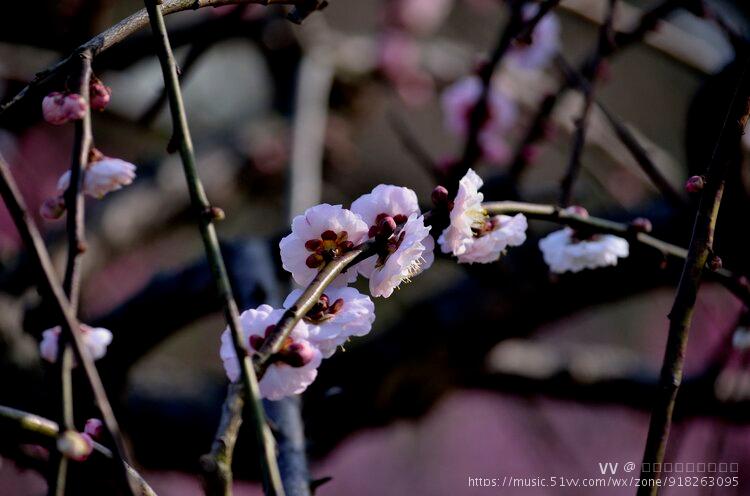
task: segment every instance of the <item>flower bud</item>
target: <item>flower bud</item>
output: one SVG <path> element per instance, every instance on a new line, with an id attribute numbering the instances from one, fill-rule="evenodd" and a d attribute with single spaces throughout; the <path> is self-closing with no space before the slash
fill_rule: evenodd
<path id="1" fill-rule="evenodd" d="M 65 201 L 63 196 L 56 196 L 58 197 L 49 198 L 42 203 L 39 211 L 42 218 L 49 220 L 57 220 L 65 213 L 66 209 Z"/>
<path id="2" fill-rule="evenodd" d="M 689 177 L 685 185 L 685 190 L 689 193 L 695 193 L 700 192 L 704 188 L 705 184 L 705 180 L 703 176 L 696 176 Z"/>
<path id="3" fill-rule="evenodd" d="M 442 205 L 447 203 L 449 197 L 449 193 L 446 187 L 439 185 L 434 188 L 432 192 L 431 197 L 433 204 L 437 206 Z"/>
<path id="4" fill-rule="evenodd" d="M 394 233 L 397 228 L 397 224 L 393 217 L 387 216 L 381 220 L 379 225 L 380 229 L 380 235 L 387 237 Z"/>
<path id="5" fill-rule="evenodd" d="M 310 344 L 306 342 L 294 342 L 290 344 L 280 353 L 282 361 L 293 367 L 303 367 L 312 361 L 315 355 L 315 350 Z"/>
<path id="6" fill-rule="evenodd" d="M 91 418 L 86 421 L 84 429 L 84 433 L 88 435 L 93 439 L 98 440 L 102 438 L 104 431 L 104 427 L 103 422 L 99 419 L 95 418 Z"/>
<path id="7" fill-rule="evenodd" d="M 721 269 L 723 265 L 721 258 L 715 255 L 713 255 L 710 260 L 709 265 L 710 269 L 715 272 Z"/>
<path id="8" fill-rule="evenodd" d="M 111 88 L 106 86 L 98 80 L 92 81 L 89 87 L 89 96 L 91 108 L 96 111 L 103 111 L 110 101 L 111 97 Z"/>
<path id="9" fill-rule="evenodd" d="M 578 205 L 574 205 L 566 208 L 566 211 L 571 214 L 576 215 L 580 217 L 587 218 L 589 215 L 588 211 L 583 207 Z"/>
<path id="10" fill-rule="evenodd" d="M 53 92 L 46 96 L 42 102 L 42 112 L 45 120 L 51 124 L 56 125 L 61 125 L 73 120 L 81 119 L 85 114 L 87 106 L 85 100 L 81 95 L 73 93 L 64 94 L 59 92 Z"/>
<path id="11" fill-rule="evenodd" d="M 88 436 L 71 430 L 67 430 L 58 437 L 57 446 L 58 450 L 67 458 L 77 461 L 85 461 L 91 453 L 93 449 L 93 444 Z"/>
<path id="12" fill-rule="evenodd" d="M 652 230 L 652 224 L 650 220 L 646 218 L 635 218 L 631 223 L 632 228 L 639 232 L 650 233 Z"/>

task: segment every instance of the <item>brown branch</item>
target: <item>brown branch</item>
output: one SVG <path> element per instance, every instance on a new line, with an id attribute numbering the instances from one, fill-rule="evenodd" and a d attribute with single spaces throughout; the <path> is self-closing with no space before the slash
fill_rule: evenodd
<path id="1" fill-rule="evenodd" d="M 95 57 L 121 42 L 136 32 L 146 27 L 149 22 L 146 9 L 142 9 L 119 22 L 77 48 L 72 54 L 37 74 L 35 78 L 9 101 L 0 106 L 0 116 L 35 93 L 39 96 L 50 87 L 56 78 L 66 73 L 70 64 L 75 62 L 77 54 L 88 51 Z M 252 4 L 269 5 L 274 4 L 297 5 L 301 0 L 164 0 L 162 4 L 163 16 L 187 10 L 196 10 L 200 8 L 242 4 Z"/>
<path id="2" fill-rule="evenodd" d="M 15 423 L 20 430 L 39 435 L 48 438 L 52 441 L 56 439 L 60 432 L 58 424 L 51 420 L 41 416 L 6 406 L 0 405 L 0 418 Z M 135 480 L 137 489 L 136 496 L 157 496 L 153 490 L 137 471 L 127 464 L 128 475 Z M 107 458 L 113 458 L 111 450 L 96 442 L 92 442 L 94 452 L 98 453 Z"/>
<path id="3" fill-rule="evenodd" d="M 200 461 L 204 490 L 207 495 L 232 496 L 232 462 L 234 449 L 242 422 L 242 415 L 244 404 L 243 390 L 240 384 L 229 384 L 226 398 L 223 405 L 221 419 L 210 453 L 202 456 Z"/>
<path id="4" fill-rule="evenodd" d="M 41 292 L 47 297 L 61 320 L 63 331 L 71 341 L 78 363 L 81 364 L 105 423 L 114 441 L 121 467 L 123 477 L 127 482 L 128 494 L 134 494 L 132 483 L 127 475 L 128 453 L 117 422 L 100 378 L 83 340 L 80 330 L 80 325 L 58 279 L 42 238 L 35 224 L 29 215 L 16 184 L 4 159 L 0 156 L 0 193 L 22 239 L 39 270 L 40 276 L 39 280 Z"/>
<path id="5" fill-rule="evenodd" d="M 582 216 L 565 209 L 552 205 L 507 201 L 482 203 L 484 208 L 489 215 L 512 215 L 520 213 L 532 219 L 543 220 L 564 225 L 590 233 L 610 234 L 622 237 L 631 242 L 655 249 L 666 256 L 682 259 L 688 258 L 688 250 L 679 246 L 671 244 L 640 231 L 629 224 L 615 222 L 605 219 L 589 216 Z M 750 308 L 750 288 L 742 277 L 723 268 L 709 273 L 746 305 Z"/>
<path id="6" fill-rule="evenodd" d="M 186 115 L 177 73 L 176 64 L 167 33 L 161 6 L 154 0 L 145 0 L 146 7 L 156 41 L 156 47 L 168 96 L 173 128 L 173 136 L 172 141 L 179 150 L 191 200 L 194 210 L 198 215 L 198 223 L 205 250 L 230 332 L 240 369 L 245 394 L 250 403 L 251 421 L 256 430 L 264 487 L 267 494 L 283 496 L 284 492 L 281 481 L 275 456 L 275 448 L 272 436 L 266 422 L 257 380 L 254 370 L 247 355 L 237 305 L 234 299 L 227 271 L 221 252 L 214 224 L 214 209 L 210 204 L 197 171 L 192 141 Z"/>
<path id="7" fill-rule="evenodd" d="M 608 0 L 608 10 L 604 21 L 600 27 L 596 50 L 587 71 L 589 84 L 580 88 L 583 95 L 583 102 L 580 115 L 576 121 L 576 126 L 573 138 L 573 143 L 566 174 L 561 180 L 559 204 L 565 207 L 571 203 L 573 195 L 573 189 L 581 167 L 581 157 L 584 149 L 589 117 L 594 100 L 595 83 L 597 79 L 597 74 L 607 52 L 613 44 L 613 23 L 617 0 Z"/>
<path id="8" fill-rule="evenodd" d="M 702 194 L 684 267 L 669 316 L 669 333 L 660 378 L 660 391 L 653 409 L 644 453 L 641 478 L 658 478 L 661 472 L 656 466 L 661 467 L 666 449 L 676 397 L 682 380 L 685 354 L 695 303 L 706 263 L 712 251 L 715 226 L 723 194 L 725 181 L 730 165 L 736 165 L 728 152 L 739 143 L 750 113 L 750 78 L 748 74 L 748 60 L 728 111 L 707 172 L 707 182 Z M 658 487 L 641 487 L 637 493 L 642 496 L 658 494 Z"/>
<path id="9" fill-rule="evenodd" d="M 642 170 L 666 199 L 676 207 L 683 207 L 687 204 L 684 199 L 664 176 L 650 158 L 648 153 L 635 136 L 601 101 L 595 98 L 594 102 L 607 120 L 620 141 L 626 147 Z M 569 86 L 581 89 L 585 92 L 589 91 L 590 83 L 570 65 L 562 55 L 558 54 L 556 61 L 558 66 L 568 81 Z"/>

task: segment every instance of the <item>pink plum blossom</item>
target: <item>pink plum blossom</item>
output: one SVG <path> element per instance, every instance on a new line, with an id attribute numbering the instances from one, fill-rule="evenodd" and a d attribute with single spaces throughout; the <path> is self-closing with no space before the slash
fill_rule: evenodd
<path id="1" fill-rule="evenodd" d="M 391 23 L 416 34 L 425 35 L 429 34 L 437 30 L 447 17 L 453 5 L 453 0 L 390 0 L 387 12 L 388 19 Z"/>
<path id="2" fill-rule="evenodd" d="M 544 15 L 535 27 L 531 36 L 531 44 L 517 44 L 509 51 L 507 60 L 514 66 L 526 69 L 540 69 L 547 65 L 560 49 L 560 23 L 554 13 L 550 12 Z M 528 4 L 524 10 L 524 16 L 526 20 L 531 19 L 538 11 L 538 5 Z"/>
<path id="3" fill-rule="evenodd" d="M 135 177 L 136 166 L 131 163 L 115 158 L 105 157 L 100 160 L 90 163 L 85 171 L 83 189 L 84 193 L 95 198 L 100 199 L 107 194 L 120 189 L 124 186 L 131 184 Z M 66 171 L 60 178 L 57 186 L 58 194 L 62 195 L 68 189 L 70 182 L 70 171 Z"/>
<path id="4" fill-rule="evenodd" d="M 109 103 L 111 98 L 111 89 L 98 80 L 92 81 L 89 88 L 90 93 L 89 94 L 91 108 L 96 111 L 103 111 Z"/>
<path id="5" fill-rule="evenodd" d="M 112 332 L 104 328 L 94 328 L 81 323 L 80 330 L 85 346 L 93 360 L 98 360 L 104 357 L 108 346 L 111 342 L 113 338 Z M 51 363 L 55 363 L 57 359 L 59 338 L 62 331 L 60 325 L 47 330 L 42 333 L 42 340 L 39 346 L 40 354 L 42 358 Z"/>
<path id="6" fill-rule="evenodd" d="M 73 120 L 79 120 L 85 115 L 87 107 L 86 101 L 81 95 L 74 93 L 66 93 L 54 92 L 47 95 L 42 102 L 42 110 L 44 118 L 48 123 L 55 125 L 61 125 Z"/>

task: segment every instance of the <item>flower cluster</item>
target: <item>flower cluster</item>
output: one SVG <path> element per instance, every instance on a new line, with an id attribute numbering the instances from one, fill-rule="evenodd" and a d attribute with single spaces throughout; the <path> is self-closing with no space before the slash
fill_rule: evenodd
<path id="1" fill-rule="evenodd" d="M 62 125 L 69 122 L 82 119 L 86 113 L 88 105 L 85 98 L 81 94 L 70 92 L 52 92 L 45 97 L 42 101 L 42 113 L 45 120 L 49 123 L 55 125 Z M 92 77 L 89 86 L 89 104 L 92 110 L 103 111 L 111 99 L 111 89 L 103 84 L 98 78 Z"/>
<path id="2" fill-rule="evenodd" d="M 93 360 L 98 360 L 104 357 L 108 346 L 111 342 L 113 338 L 112 332 L 104 328 L 93 328 L 85 324 L 81 324 L 80 331 L 84 343 Z M 56 363 L 59 352 L 59 339 L 62 331 L 60 326 L 43 331 L 42 338 L 39 347 L 40 356 L 50 363 Z"/>

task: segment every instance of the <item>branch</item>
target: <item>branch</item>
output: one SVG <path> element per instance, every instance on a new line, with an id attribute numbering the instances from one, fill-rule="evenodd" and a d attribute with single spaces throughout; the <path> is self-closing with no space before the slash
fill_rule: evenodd
<path id="1" fill-rule="evenodd" d="M 63 289 L 70 302 L 72 312 L 77 314 L 80 290 L 80 258 L 85 248 L 84 243 L 85 230 L 84 223 L 84 200 L 83 183 L 92 143 L 91 118 L 89 102 L 89 87 L 91 75 L 91 52 L 85 51 L 80 54 L 81 67 L 77 93 L 83 97 L 86 103 L 86 109 L 83 117 L 75 123 L 75 134 L 69 186 L 65 193 L 67 210 L 68 256 L 63 283 Z M 61 414 L 62 424 L 66 430 L 74 430 L 74 405 L 72 385 L 73 351 L 64 336 L 60 336 L 58 344 L 57 364 L 59 365 L 62 397 Z M 62 453 L 55 451 L 54 456 L 58 461 L 56 476 L 50 473 L 49 495 L 64 496 L 65 492 L 67 468 L 67 459 Z"/>
<path id="2" fill-rule="evenodd" d="M 0 418 L 15 423 L 20 430 L 31 433 L 40 435 L 54 441 L 60 433 L 58 424 L 51 420 L 31 413 L 0 405 Z M 136 496 L 158 496 L 137 471 L 129 465 L 125 465 L 129 474 L 134 480 L 137 486 Z M 112 452 L 104 446 L 96 442 L 92 442 L 94 451 L 107 458 L 112 458 Z"/>
<path id="3" fill-rule="evenodd" d="M 205 493 L 209 495 L 222 496 L 232 496 L 232 459 L 237 438 L 242 422 L 242 415 L 244 404 L 243 391 L 240 385 L 236 383 L 229 385 L 226 398 L 223 405 L 221 420 L 210 453 L 202 456 L 200 461 Z"/>
<path id="4" fill-rule="evenodd" d="M 142 9 L 126 18 L 88 41 L 74 50 L 72 54 L 46 69 L 38 73 L 33 80 L 10 100 L 0 107 L 0 116 L 24 100 L 35 94 L 40 97 L 52 84 L 57 78 L 67 73 L 68 65 L 75 62 L 77 54 L 88 51 L 95 57 L 121 42 L 136 32 L 147 26 L 149 18 L 146 9 Z M 218 7 L 228 5 L 245 4 L 274 5 L 296 5 L 303 0 L 164 0 L 162 4 L 163 16 L 187 10 L 195 10 L 206 7 Z"/>
<path id="5" fill-rule="evenodd" d="M 592 233 L 616 235 L 625 238 L 630 242 L 653 248 L 665 255 L 685 260 L 688 256 L 688 250 L 676 245 L 668 243 L 636 229 L 631 225 L 589 216 L 585 217 L 553 205 L 537 204 L 507 201 L 482 203 L 484 208 L 489 215 L 512 215 L 521 213 L 530 218 L 553 222 Z M 750 308 L 750 288 L 742 277 L 723 268 L 711 273 L 715 279 L 723 285 Z M 704 269 L 706 264 L 704 260 Z"/>
<path id="6" fill-rule="evenodd" d="M 750 78 L 748 74 L 749 59 L 746 64 L 728 111 L 707 172 L 707 182 L 702 194 L 684 267 L 669 316 L 669 334 L 660 379 L 660 391 L 653 409 L 642 463 L 655 467 L 663 462 L 677 393 L 682 380 L 685 351 L 694 308 L 705 265 L 713 248 L 714 231 L 723 193 L 726 176 L 730 165 L 736 165 L 728 151 L 739 142 L 750 114 Z M 661 470 L 642 469 L 641 478 L 658 478 Z M 658 494 L 658 489 L 654 484 L 654 488 L 642 487 L 637 493 L 642 496 Z"/>
<path id="7" fill-rule="evenodd" d="M 617 0 L 608 0 L 608 10 L 604 21 L 600 27 L 597 46 L 596 50 L 587 69 L 588 84 L 580 88 L 584 98 L 580 116 L 576 121 L 576 127 L 573 138 L 573 143 L 566 174 L 561 181 L 559 204 L 565 207 L 571 204 L 573 193 L 573 189 L 581 167 L 581 158 L 585 144 L 586 132 L 591 109 L 594 99 L 594 88 L 598 72 L 606 53 L 613 44 L 613 21 Z"/>
<path id="8" fill-rule="evenodd" d="M 130 494 L 134 494 L 133 485 L 128 476 L 127 467 L 128 453 L 117 422 L 100 378 L 83 340 L 80 330 L 80 325 L 58 280 L 48 253 L 38 229 L 28 213 L 19 191 L 4 159 L 0 156 L 0 193 L 24 243 L 30 251 L 40 273 L 40 290 L 47 297 L 62 321 L 63 332 L 71 341 L 77 358 L 83 369 L 106 426 L 113 438 L 122 470 L 121 474 L 127 482 L 126 487 Z"/>
<path id="9" fill-rule="evenodd" d="M 223 305 L 225 317 L 233 339 L 233 344 L 240 367 L 242 381 L 246 395 L 251 405 L 252 422 L 256 430 L 265 490 L 267 494 L 283 496 L 284 492 L 281 482 L 276 461 L 273 439 L 266 423 L 256 376 L 247 354 L 242 332 L 237 305 L 233 297 L 231 286 L 213 223 L 215 210 L 209 203 L 197 171 L 191 138 L 184 107 L 174 58 L 169 41 L 162 13 L 162 7 L 156 4 L 154 0 L 146 0 L 146 6 L 157 45 L 157 51 L 169 100 L 173 124 L 173 134 L 172 141 L 179 149 L 192 204 L 198 216 L 199 227 L 218 293 Z"/>

